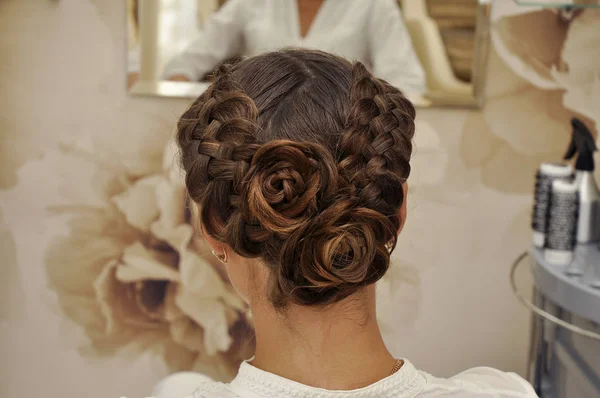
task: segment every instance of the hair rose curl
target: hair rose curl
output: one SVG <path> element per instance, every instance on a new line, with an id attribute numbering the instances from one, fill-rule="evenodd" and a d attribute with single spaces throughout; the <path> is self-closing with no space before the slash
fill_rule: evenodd
<path id="1" fill-rule="evenodd" d="M 244 257 L 261 259 L 272 271 L 270 298 L 275 306 L 282 307 L 291 302 L 303 305 L 322 305 L 340 300 L 377 281 L 386 273 L 401 221 L 399 212 L 404 200 L 404 184 L 409 175 L 415 112 L 414 107 L 398 89 L 375 77 L 359 62 L 353 65 L 341 58 L 318 51 L 285 50 L 266 54 L 221 67 L 210 87 L 192 104 L 179 121 L 177 138 L 186 175 L 186 185 L 192 200 L 199 206 L 201 219 L 206 232 Z"/>
<path id="2" fill-rule="evenodd" d="M 243 203 L 247 205 L 245 213 L 254 218 L 266 229 L 274 232 L 280 238 L 285 239 L 293 232 L 307 223 L 320 212 L 319 203 L 330 200 L 336 192 L 338 175 L 332 155 L 320 145 L 311 143 L 300 143 L 284 140 L 276 140 L 264 144 L 254 155 L 247 179 L 247 185 Z"/>

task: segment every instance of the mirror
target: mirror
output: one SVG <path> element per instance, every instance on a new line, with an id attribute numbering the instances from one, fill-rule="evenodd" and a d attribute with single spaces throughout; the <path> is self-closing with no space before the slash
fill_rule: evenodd
<path id="1" fill-rule="evenodd" d="M 196 98 L 208 85 L 208 76 L 219 64 L 238 57 L 251 55 L 284 47 L 302 47 L 315 48 L 341 55 L 349 59 L 362 61 L 376 75 L 401 88 L 417 106 L 482 106 L 483 99 L 488 40 L 490 0 L 388 0 L 384 1 L 340 0 L 128 0 L 128 59 L 127 82 L 130 94 Z"/>

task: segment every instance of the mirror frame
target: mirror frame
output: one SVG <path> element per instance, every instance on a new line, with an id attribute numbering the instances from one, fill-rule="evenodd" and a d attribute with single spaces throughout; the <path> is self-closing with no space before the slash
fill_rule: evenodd
<path id="1" fill-rule="evenodd" d="M 468 98 L 460 98 L 450 95 L 446 96 L 442 95 L 432 97 L 430 93 L 426 93 L 421 96 L 407 95 L 416 107 L 437 107 L 468 108 L 477 109 L 482 107 L 485 102 L 485 92 L 490 41 L 491 5 L 492 0 L 478 0 L 476 19 L 475 38 L 472 79 L 472 96 Z M 153 30 L 157 24 L 145 24 L 140 22 L 140 47 L 142 61 L 140 65 L 140 79 L 131 88 L 127 89 L 129 95 L 136 96 L 152 96 L 172 98 L 184 98 L 195 99 L 208 87 L 209 83 L 194 82 L 148 81 L 142 77 L 146 76 L 154 76 L 156 72 L 152 62 L 150 68 L 143 60 L 143 53 L 153 53 L 152 48 L 155 44 L 147 40 L 143 40 L 144 37 L 152 37 L 157 34 Z M 141 22 L 153 18 L 157 15 L 158 0 L 141 0 L 139 16 Z"/>

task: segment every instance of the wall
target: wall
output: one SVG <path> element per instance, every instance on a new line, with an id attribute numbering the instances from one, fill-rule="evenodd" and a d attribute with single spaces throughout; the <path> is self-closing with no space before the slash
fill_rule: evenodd
<path id="1" fill-rule="evenodd" d="M 125 8 L 120 2 L 68 0 L 54 1 L 6 0 L 0 3 L 0 71 L 2 115 L 0 121 L 2 140 L 0 185 L 2 189 L 1 245 L 2 267 L 0 311 L 0 396 L 8 397 L 33 396 L 143 397 L 168 370 L 162 356 L 151 350 L 141 352 L 130 344 L 116 354 L 90 349 L 89 334 L 66 319 L 64 304 L 50 285 L 44 250 L 51 237 L 69 232 L 47 220 L 46 204 L 51 201 L 45 192 L 60 190 L 67 198 L 79 195 L 83 185 L 91 192 L 102 184 L 102 175 L 61 162 L 58 168 L 45 168 L 46 162 L 74 148 L 94 148 L 99 158 L 113 159 L 128 170 L 146 170 L 155 167 L 176 120 L 189 101 L 126 96 L 125 87 Z M 490 101 L 484 111 L 420 109 L 417 145 L 409 208 L 409 220 L 396 255 L 397 268 L 382 287 L 380 317 L 387 342 L 395 354 L 409 358 L 418 366 L 445 377 L 470 366 L 487 365 L 525 374 L 529 316 L 510 294 L 507 278 L 511 261 L 529 245 L 529 209 L 534 170 L 541 160 L 556 158 L 567 143 L 569 112 L 562 107 L 560 92 L 540 90 L 514 74 L 493 52 L 489 80 Z M 68 176 L 73 170 L 79 174 L 69 185 L 56 185 L 58 170 Z M 85 258 L 80 258 L 71 267 L 85 266 Z"/>

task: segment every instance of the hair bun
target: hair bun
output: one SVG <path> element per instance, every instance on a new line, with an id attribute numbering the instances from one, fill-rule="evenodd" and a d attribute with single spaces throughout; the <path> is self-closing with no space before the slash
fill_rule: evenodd
<path id="1" fill-rule="evenodd" d="M 267 263 L 279 267 L 273 280 L 277 284 L 275 289 L 271 289 L 271 300 L 278 306 L 289 300 L 306 305 L 322 304 L 334 301 L 351 294 L 361 287 L 375 282 L 384 274 L 388 267 L 389 254 L 382 242 L 394 235 L 394 227 L 390 220 L 378 211 L 360 205 L 360 200 L 352 194 L 348 182 L 339 176 L 337 163 L 327 149 L 316 143 L 275 140 L 262 145 L 255 153 L 250 166 L 242 195 L 243 214 L 246 222 L 262 232 L 255 234 L 265 241 L 268 235 L 278 241 L 281 248 L 271 252 L 267 250 L 263 255 Z"/>
<path id="2" fill-rule="evenodd" d="M 281 267 L 278 276 L 278 288 L 272 291 L 284 293 L 282 299 L 292 297 L 295 302 L 305 305 L 326 304 L 343 298 L 352 294 L 362 287 L 373 283 L 380 279 L 388 269 L 389 255 L 385 245 L 381 243 L 384 236 L 389 236 L 390 232 L 382 230 L 393 228 L 392 223 L 380 213 L 374 210 L 357 206 L 356 200 L 351 198 L 339 198 L 303 228 L 297 230 L 285 241 L 278 261 Z M 278 303 L 278 297 L 271 297 L 274 302 Z"/>
<path id="3" fill-rule="evenodd" d="M 319 212 L 319 207 L 328 202 L 330 197 L 336 192 L 338 175 L 335 161 L 329 152 L 320 145 L 312 143 L 302 143 L 284 140 L 274 140 L 263 145 L 254 153 L 246 181 L 246 188 L 242 199 L 248 218 L 253 218 L 268 232 L 280 237 L 285 237 L 304 224 Z"/>

